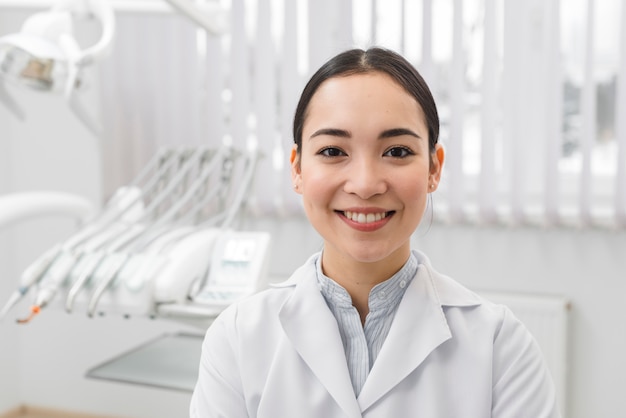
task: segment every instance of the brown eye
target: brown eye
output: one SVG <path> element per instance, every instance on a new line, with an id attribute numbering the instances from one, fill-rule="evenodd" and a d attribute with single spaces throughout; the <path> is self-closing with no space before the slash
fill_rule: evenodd
<path id="1" fill-rule="evenodd" d="M 326 157 L 337 157 L 346 155 L 343 151 L 338 148 L 332 147 L 328 147 L 319 151 L 318 155 L 319 154 Z"/>
<path id="2" fill-rule="evenodd" d="M 414 155 L 414 153 L 409 149 L 405 147 L 393 147 L 386 151 L 383 155 L 395 158 L 404 158 L 410 155 Z"/>

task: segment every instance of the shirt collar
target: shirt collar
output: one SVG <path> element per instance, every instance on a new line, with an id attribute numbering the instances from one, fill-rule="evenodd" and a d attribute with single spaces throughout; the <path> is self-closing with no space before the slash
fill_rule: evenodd
<path id="1" fill-rule="evenodd" d="M 381 310 L 388 310 L 398 305 L 404 294 L 406 289 L 416 274 L 418 269 L 418 261 L 415 254 L 411 253 L 409 258 L 400 270 L 388 279 L 380 283 L 373 287 L 370 293 L 368 303 L 370 312 Z M 317 281 L 321 292 L 328 304 L 336 308 L 352 308 L 352 300 L 348 292 L 340 285 L 332 279 L 323 274 L 321 264 L 321 252 L 315 261 Z"/>

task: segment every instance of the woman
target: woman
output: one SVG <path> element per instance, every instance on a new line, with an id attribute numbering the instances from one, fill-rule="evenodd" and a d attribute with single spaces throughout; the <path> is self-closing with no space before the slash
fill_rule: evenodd
<path id="1" fill-rule="evenodd" d="M 203 344 L 200 374 L 191 402 L 191 417 L 345 418 L 366 417 L 392 418 L 408 417 L 557 417 L 555 392 L 538 347 L 526 329 L 506 308 L 488 302 L 434 270 L 425 255 L 410 249 L 410 238 L 422 219 L 429 194 L 438 188 L 445 153 L 438 141 L 439 122 L 435 103 L 425 81 L 403 57 L 384 49 L 345 51 L 323 65 L 304 88 L 294 119 L 294 146 L 291 158 L 293 187 L 301 195 L 308 219 L 324 240 L 323 251 L 314 255 L 285 282 L 226 309 L 209 329 Z"/>

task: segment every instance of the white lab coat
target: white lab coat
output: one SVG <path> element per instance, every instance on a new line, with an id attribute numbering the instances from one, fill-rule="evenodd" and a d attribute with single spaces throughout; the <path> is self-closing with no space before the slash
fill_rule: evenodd
<path id="1" fill-rule="evenodd" d="M 336 321 L 318 288 L 314 256 L 288 280 L 225 310 L 209 329 L 203 343 L 199 377 L 191 402 L 190 413 L 191 418 L 234 418 L 247 417 L 270 418 L 409 418 L 475 418 L 498 417 L 551 418 L 559 416 L 552 382 L 537 345 L 527 330 L 507 308 L 484 300 L 449 278 L 434 271 L 423 254 L 416 252 L 420 265 L 398 308 L 392 327 L 358 398 L 354 394 Z"/>

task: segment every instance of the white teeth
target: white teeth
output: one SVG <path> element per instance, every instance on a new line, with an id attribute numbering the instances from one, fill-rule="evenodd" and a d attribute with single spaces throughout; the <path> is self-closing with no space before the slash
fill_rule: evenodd
<path id="1" fill-rule="evenodd" d="M 368 223 L 376 222 L 381 220 L 387 216 L 387 212 L 379 213 L 370 213 L 366 214 L 362 213 L 348 211 L 344 211 L 344 216 L 345 216 L 355 222 L 363 224 Z"/>

